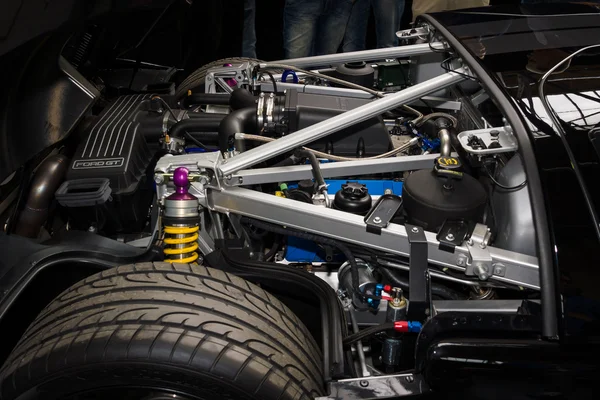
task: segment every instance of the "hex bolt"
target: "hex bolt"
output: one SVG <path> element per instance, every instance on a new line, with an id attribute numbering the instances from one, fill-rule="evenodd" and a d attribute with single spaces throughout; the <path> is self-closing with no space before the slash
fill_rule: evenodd
<path id="1" fill-rule="evenodd" d="M 453 234 L 452 233 L 448 233 L 446 236 L 446 240 L 451 241 L 453 241 L 455 238 Z"/>
<path id="2" fill-rule="evenodd" d="M 159 174 L 158 174 L 154 176 L 154 180 L 156 184 L 160 185 L 164 183 L 164 176 Z"/>
<path id="3" fill-rule="evenodd" d="M 367 387 L 369 386 L 369 382 L 366 380 L 361 380 L 359 383 L 361 387 Z"/>
<path id="4" fill-rule="evenodd" d="M 469 246 L 473 246 L 473 242 L 474 243 L 472 239 L 468 239 L 467 243 Z"/>
<path id="5" fill-rule="evenodd" d="M 378 223 L 377 224 L 382 222 L 381 218 L 379 217 L 375 217 L 373 220 L 374 223 Z"/>
<path id="6" fill-rule="evenodd" d="M 474 267 L 474 272 L 478 277 L 481 280 L 487 280 L 489 277 L 489 269 L 487 265 L 481 264 L 479 264 Z"/>
<path id="7" fill-rule="evenodd" d="M 393 194 L 393 193 L 392 189 L 385 189 L 384 192 L 384 194 L 389 195 L 389 194 Z"/>
<path id="8" fill-rule="evenodd" d="M 414 227 L 410 230 L 414 233 L 418 233 L 419 232 L 419 228 L 418 227 Z"/>

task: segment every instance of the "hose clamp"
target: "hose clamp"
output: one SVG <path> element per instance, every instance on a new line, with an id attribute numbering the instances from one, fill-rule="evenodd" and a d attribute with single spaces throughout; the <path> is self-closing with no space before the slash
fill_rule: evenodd
<path id="1" fill-rule="evenodd" d="M 260 93 L 257 106 L 257 118 L 258 126 L 260 127 L 264 125 L 264 118 L 263 116 L 264 112 L 264 108 L 265 102 L 264 93 Z"/>

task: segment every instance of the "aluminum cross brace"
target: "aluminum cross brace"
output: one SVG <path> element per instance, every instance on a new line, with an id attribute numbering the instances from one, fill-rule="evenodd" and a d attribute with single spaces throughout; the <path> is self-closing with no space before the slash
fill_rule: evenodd
<path id="1" fill-rule="evenodd" d="M 432 51 L 429 43 L 409 45 L 370 50 L 341 53 L 318 56 L 273 61 L 272 63 L 276 63 L 285 64 L 301 68 L 330 65 L 358 61 L 370 61 L 390 59 L 394 59 L 400 57 L 407 57 L 421 55 L 431 53 Z M 441 43 L 434 42 L 430 44 L 433 46 L 444 47 Z"/>
<path id="2" fill-rule="evenodd" d="M 440 154 L 431 154 L 427 155 L 421 155 L 394 157 L 382 159 L 349 161 L 326 163 L 320 165 L 321 172 L 324 178 L 352 176 L 387 173 L 432 168 L 435 160 Z M 297 181 L 312 178 L 312 166 L 307 164 L 294 166 L 261 168 L 245 170 L 240 171 L 225 180 L 225 184 L 233 186 L 259 184 L 264 183 Z"/>
<path id="3" fill-rule="evenodd" d="M 240 170 L 245 169 L 316 140 L 322 138 L 392 109 L 415 100 L 427 94 L 435 92 L 465 80 L 464 75 L 468 73 L 464 68 L 460 68 L 455 72 L 449 72 L 410 87 L 398 92 L 373 101 L 361 106 L 295 132 L 277 140 L 247 151 L 221 163 L 219 170 L 224 177 Z"/>

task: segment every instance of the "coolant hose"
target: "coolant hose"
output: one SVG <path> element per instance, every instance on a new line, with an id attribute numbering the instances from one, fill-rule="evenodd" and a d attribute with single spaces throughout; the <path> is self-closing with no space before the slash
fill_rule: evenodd
<path id="1" fill-rule="evenodd" d="M 68 166 L 68 157 L 58 154 L 49 157 L 40 164 L 33 179 L 25 206 L 19 215 L 15 232 L 18 235 L 31 238 L 37 238 L 42 226 L 48 218 L 49 207 L 54 197 L 56 191 L 62 182 Z"/>
<path id="2" fill-rule="evenodd" d="M 221 122 L 219 126 L 219 148 L 225 154 L 229 149 L 233 147 L 233 143 L 235 139 L 235 134 L 239 132 L 257 132 L 257 108 L 254 106 L 235 110 L 226 116 Z"/>
<path id="3" fill-rule="evenodd" d="M 431 282 L 431 292 L 432 296 L 436 296 L 441 299 L 448 300 L 457 300 L 464 299 L 464 296 L 462 296 L 457 292 L 453 290 L 441 285 L 436 283 Z M 390 270 L 383 267 L 379 267 L 378 269 L 386 280 L 390 282 L 394 286 L 399 287 L 409 292 L 409 280 L 397 275 Z"/>
<path id="4" fill-rule="evenodd" d="M 306 157 L 310 162 L 312 169 L 312 173 L 318 188 L 321 190 L 322 188 L 326 188 L 326 184 L 321 171 L 320 164 L 315 154 L 307 150 L 298 150 L 297 153 L 300 157 Z"/>
<path id="5" fill-rule="evenodd" d="M 253 95 L 247 90 L 242 88 L 238 88 L 233 91 L 230 96 L 229 105 L 232 109 L 232 110 L 236 110 L 255 106 L 257 102 L 257 98 Z"/>

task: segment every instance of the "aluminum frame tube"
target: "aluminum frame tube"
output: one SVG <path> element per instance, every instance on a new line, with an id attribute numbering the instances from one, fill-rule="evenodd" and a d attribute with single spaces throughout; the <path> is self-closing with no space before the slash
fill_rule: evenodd
<path id="1" fill-rule="evenodd" d="M 312 233 L 401 256 L 408 257 L 411 251 L 405 226 L 392 223 L 378 235 L 366 231 L 364 217 L 336 210 L 297 201 L 239 187 L 230 187 L 226 189 L 207 189 L 207 206 L 217 212 L 238 214 Z M 489 279 L 491 280 L 539 290 L 539 281 L 538 258 L 488 246 L 487 249 L 492 259 L 492 265 L 502 266 L 502 275 L 492 275 Z M 457 246 L 452 254 L 440 249 L 435 233 L 425 232 L 428 245 L 429 263 L 464 272 L 467 266 L 464 262 L 470 255 L 466 246 Z"/>
<path id="2" fill-rule="evenodd" d="M 382 159 L 368 160 L 345 161 L 328 163 L 321 164 L 320 168 L 322 175 L 326 178 L 386 173 L 432 168 L 435 160 L 440 155 L 436 154 L 429 154 L 427 155 L 418 155 L 386 158 Z M 244 170 L 240 171 L 229 178 L 225 179 L 225 183 L 230 186 L 249 185 L 265 183 L 297 181 L 305 179 L 312 179 L 312 170 L 310 165 L 293 165 L 295 166 L 261 168 Z"/>
<path id="3" fill-rule="evenodd" d="M 396 93 L 389 95 L 300 130 L 277 140 L 247 151 L 221 163 L 219 170 L 224 177 L 243 169 L 250 167 L 319 139 L 397 107 L 415 100 L 427 94 L 436 92 L 467 79 L 463 76 L 469 73 L 465 68 L 460 68 L 455 72 L 449 72 L 413 86 Z"/>
<path id="4" fill-rule="evenodd" d="M 325 55 L 273 61 L 270 63 L 282 63 L 302 68 L 314 66 L 316 67 L 320 66 L 359 61 L 367 61 L 382 60 L 392 58 L 416 56 L 431 53 L 430 43 L 409 45 L 386 48 Z M 431 46 L 434 46 L 442 43 L 432 42 Z"/>

